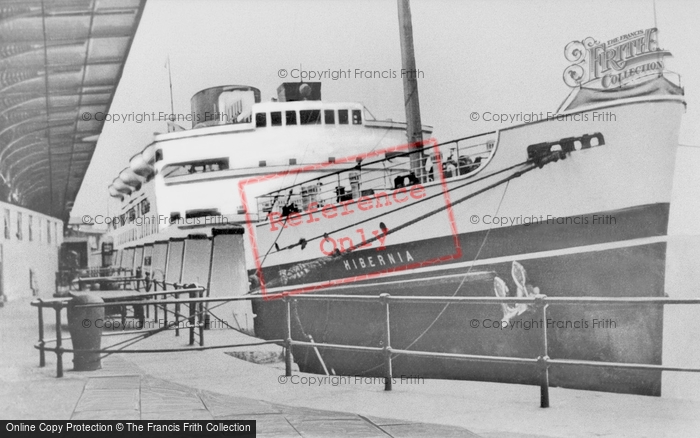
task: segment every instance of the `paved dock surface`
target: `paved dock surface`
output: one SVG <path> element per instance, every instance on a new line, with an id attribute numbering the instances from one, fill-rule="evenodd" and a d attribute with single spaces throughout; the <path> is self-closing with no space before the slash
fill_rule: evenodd
<path id="1" fill-rule="evenodd" d="M 700 428 L 700 402 L 554 388 L 550 389 L 551 409 L 539 409 L 539 387 L 478 382 L 432 380 L 397 382 L 391 392 L 384 391 L 381 382 L 357 382 L 351 379 L 336 385 L 330 383 L 310 385 L 300 383 L 301 379 L 322 377 L 294 371 L 298 383 L 283 379 L 283 364 L 274 360 L 281 350 L 278 346 L 169 353 L 112 355 L 103 360 L 103 369 L 91 372 L 72 372 L 72 354 L 64 354 L 65 378 L 55 379 L 56 356 L 47 352 L 47 367 L 38 368 L 38 351 L 31 346 L 37 341 L 37 311 L 24 300 L 7 303 L 0 312 L 0 417 L 7 419 L 255 419 L 260 436 L 281 437 L 332 437 L 336 436 L 393 437 L 563 437 L 611 436 L 620 437 L 696 437 Z M 173 332 L 164 332 L 133 346 L 140 348 L 169 348 L 186 346 L 188 336 L 175 337 Z M 205 331 L 206 345 L 222 345 L 245 340 L 245 336 L 229 330 Z M 45 312 L 47 337 L 53 337 L 53 313 Z M 110 337 L 108 343 L 117 342 L 122 337 Z"/>

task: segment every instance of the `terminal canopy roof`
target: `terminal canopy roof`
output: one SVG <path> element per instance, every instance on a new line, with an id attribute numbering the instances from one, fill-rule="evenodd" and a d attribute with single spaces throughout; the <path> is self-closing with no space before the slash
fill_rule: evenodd
<path id="1" fill-rule="evenodd" d="M 0 199 L 66 220 L 81 185 L 103 126 L 93 115 L 98 112 L 108 112 L 145 4 L 145 0 L 0 0 Z"/>

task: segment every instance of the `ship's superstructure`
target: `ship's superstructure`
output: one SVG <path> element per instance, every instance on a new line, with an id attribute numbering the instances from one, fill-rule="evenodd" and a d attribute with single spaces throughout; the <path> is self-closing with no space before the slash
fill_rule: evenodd
<path id="1" fill-rule="evenodd" d="M 328 103 L 320 100 L 321 83 L 285 83 L 279 87 L 277 101 L 260 103 L 260 92 L 253 87 L 236 86 L 216 87 L 199 92 L 192 99 L 192 129 L 185 130 L 174 124 L 170 124 L 170 132 L 155 136 L 153 143 L 131 159 L 130 166 L 122 171 L 109 188 L 112 199 L 113 234 L 117 248 L 143 243 L 145 238 L 156 233 L 178 235 L 190 233 L 191 229 L 246 222 L 246 213 L 255 215 L 256 211 L 248 211 L 238 196 L 237 181 L 255 176 L 286 174 L 284 178 L 258 185 L 259 194 L 276 189 L 282 184 L 292 184 L 297 177 L 293 169 L 311 165 L 323 166 L 340 158 L 376 149 L 382 150 L 405 142 L 405 124 L 391 121 L 367 120 L 362 104 L 355 103 Z M 424 127 L 425 133 L 429 135 L 432 128 Z"/>

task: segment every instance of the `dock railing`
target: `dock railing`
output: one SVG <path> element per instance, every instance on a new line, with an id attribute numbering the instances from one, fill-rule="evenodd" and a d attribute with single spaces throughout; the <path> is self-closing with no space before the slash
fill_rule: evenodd
<path id="1" fill-rule="evenodd" d="M 62 348 L 61 311 L 67 304 L 67 300 L 36 300 L 31 303 L 39 309 L 39 342 L 35 346 L 40 352 L 40 366 L 45 366 L 44 351 L 51 351 L 57 354 L 57 378 L 63 375 L 61 357 L 64 352 L 86 351 L 105 353 L 152 353 L 239 347 L 269 344 L 278 344 L 284 346 L 285 366 L 285 376 L 292 377 L 292 346 L 376 353 L 383 355 L 384 388 L 388 391 L 392 389 L 392 357 L 397 355 L 456 360 L 534 365 L 539 370 L 540 406 L 544 408 L 550 407 L 549 386 L 549 371 L 551 367 L 580 366 L 657 371 L 690 372 L 700 372 L 700 368 L 634 363 L 610 362 L 550 358 L 547 340 L 547 324 L 542 324 L 538 357 L 531 358 L 439 352 L 403 349 L 396 349 L 391 346 L 391 306 L 402 304 L 446 304 L 455 305 L 512 304 L 517 303 L 534 305 L 542 321 L 547 321 L 547 308 L 549 304 L 566 305 L 700 305 L 700 298 L 678 299 L 663 297 L 629 297 L 623 298 L 601 297 L 549 297 L 543 294 L 532 297 L 455 297 L 417 296 L 365 295 L 299 294 L 283 293 L 264 297 L 257 295 L 248 295 L 228 297 L 203 297 L 205 289 L 201 287 L 192 288 L 183 284 L 169 284 L 165 282 L 154 282 L 154 288 L 171 286 L 175 289 L 147 292 L 140 296 L 151 299 L 128 300 L 118 301 L 119 306 L 151 305 L 166 309 L 168 305 L 189 305 L 190 311 L 188 316 L 180 315 L 178 308 L 174 313 L 178 317 L 188 318 L 190 324 L 190 345 L 194 345 L 195 328 L 199 329 L 200 347 L 168 349 L 116 350 L 110 348 L 98 350 L 75 350 Z M 383 346 L 379 347 L 311 342 L 292 339 L 292 304 L 296 301 L 342 301 L 375 302 L 384 307 Z M 205 303 L 242 301 L 280 299 L 284 302 L 285 322 L 284 339 L 265 340 L 261 342 L 218 346 L 204 346 L 204 336 L 202 316 L 209 311 L 204 307 Z M 56 339 L 44 339 L 43 318 L 42 310 L 45 306 L 54 308 L 56 315 Z M 86 304 L 75 307 L 104 307 L 116 304 L 112 302 L 103 304 Z M 184 293 L 190 293 L 190 298 L 181 299 L 167 298 L 168 294 L 176 297 Z M 56 342 L 55 348 L 49 348 L 45 344 Z"/>

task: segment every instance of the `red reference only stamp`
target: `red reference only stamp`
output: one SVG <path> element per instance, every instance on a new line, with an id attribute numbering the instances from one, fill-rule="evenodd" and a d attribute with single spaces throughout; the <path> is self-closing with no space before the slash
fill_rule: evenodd
<path id="1" fill-rule="evenodd" d="M 413 269 L 461 257 L 461 251 L 438 143 L 435 139 L 429 139 L 419 144 L 406 144 L 337 159 L 332 162 L 308 165 L 240 180 L 238 184 L 239 195 L 245 210 L 246 227 L 260 291 L 265 299 L 280 298 L 282 292 L 297 294 L 374 278 L 394 272 Z M 452 244 L 440 251 L 418 248 L 411 242 L 431 232 L 435 224 Z M 417 177 L 410 166 L 408 152 L 422 145 L 421 176 Z M 421 221 L 429 226 L 419 229 L 411 226 Z"/>

